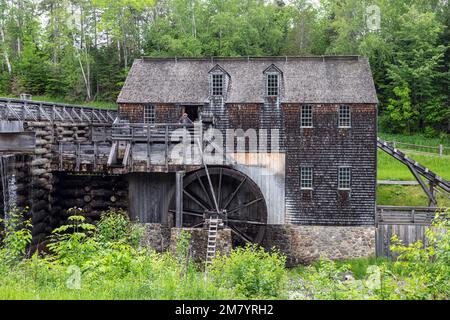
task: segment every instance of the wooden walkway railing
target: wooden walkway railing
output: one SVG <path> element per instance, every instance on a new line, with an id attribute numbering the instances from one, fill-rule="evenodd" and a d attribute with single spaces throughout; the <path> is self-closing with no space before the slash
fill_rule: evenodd
<path id="1" fill-rule="evenodd" d="M 136 170 L 141 171 L 151 170 L 151 167 L 164 167 L 168 170 L 169 165 L 201 165 L 201 160 L 194 155 L 200 154 L 198 139 L 202 142 L 203 126 L 199 123 L 186 125 L 180 124 L 124 124 L 102 125 L 96 124 L 92 126 L 92 137 L 90 143 L 59 142 L 55 150 L 55 169 L 62 171 L 84 171 L 88 170 L 103 171 L 109 168 L 129 170 L 133 172 Z M 181 151 L 181 155 L 172 151 L 184 141 L 185 146 L 176 150 Z M 186 136 L 190 136 L 190 140 L 185 140 Z M 203 141 L 201 147 L 203 148 Z"/>
<path id="2" fill-rule="evenodd" d="M 117 111 L 113 110 L 101 109 L 89 107 L 45 102 L 33 101 L 14 99 L 0 98 L 0 120 L 21 121 L 39 121 L 60 122 L 83 123 L 109 124 L 113 123 L 117 116 Z"/>
<path id="3" fill-rule="evenodd" d="M 403 150 L 408 150 L 414 152 L 435 155 L 437 155 L 441 157 L 450 155 L 450 147 L 445 146 L 441 144 L 437 146 L 420 145 L 416 144 L 408 143 L 397 141 L 385 141 L 394 148 L 400 148 Z"/>
<path id="4" fill-rule="evenodd" d="M 406 224 L 425 225 L 429 225 L 435 216 L 437 211 L 441 210 L 443 209 L 432 207 L 412 207 L 382 206 L 378 206 L 377 213 L 377 224 L 392 224 L 401 225 Z"/>
<path id="5" fill-rule="evenodd" d="M 113 124 L 111 135 L 113 141 L 127 141 L 139 143 L 169 142 L 175 140 L 179 140 L 179 136 L 183 135 L 183 130 L 190 135 L 192 141 L 202 135 L 203 131 L 202 123 L 190 124 L 162 123 L 156 124 L 131 123 L 127 123 L 125 124 Z M 175 134 L 178 129 L 179 134 Z"/>

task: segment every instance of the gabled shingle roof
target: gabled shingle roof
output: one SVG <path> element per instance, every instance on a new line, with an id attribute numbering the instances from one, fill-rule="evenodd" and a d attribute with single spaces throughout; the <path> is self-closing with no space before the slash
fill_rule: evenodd
<path id="1" fill-rule="evenodd" d="M 378 101 L 370 67 L 367 59 L 355 56 L 343 57 L 335 57 L 289 57 L 233 58 L 204 58 L 200 59 L 180 58 L 145 58 L 135 60 L 118 99 L 118 103 L 197 103 L 202 104 L 209 101 L 209 91 L 208 72 L 217 65 L 224 69 L 230 76 L 230 90 L 225 103 L 264 103 L 264 71 L 273 64 L 283 72 L 282 84 L 283 88 L 281 102 L 286 103 L 365 103 L 376 104 Z"/>

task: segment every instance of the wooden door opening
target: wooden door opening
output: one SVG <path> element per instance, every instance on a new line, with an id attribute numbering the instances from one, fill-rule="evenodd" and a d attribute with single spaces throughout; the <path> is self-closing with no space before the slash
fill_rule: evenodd
<path id="1" fill-rule="evenodd" d="M 186 113 L 191 121 L 195 122 L 201 120 L 199 119 L 200 113 L 200 106 L 184 106 L 183 109 L 183 113 Z"/>

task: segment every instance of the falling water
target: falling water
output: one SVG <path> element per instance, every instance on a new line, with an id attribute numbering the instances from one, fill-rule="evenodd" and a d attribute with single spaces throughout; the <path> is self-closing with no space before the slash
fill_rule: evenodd
<path id="1" fill-rule="evenodd" d="M 6 220 L 9 213 L 14 206 L 17 202 L 17 186 L 16 177 L 14 173 L 15 161 L 15 156 L 11 155 L 2 155 L 0 158 L 0 177 L 2 190 L 3 202 L 3 211 Z"/>

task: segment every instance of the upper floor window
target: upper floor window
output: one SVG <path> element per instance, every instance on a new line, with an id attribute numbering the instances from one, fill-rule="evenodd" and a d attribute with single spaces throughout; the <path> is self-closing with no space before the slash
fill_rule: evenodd
<path id="1" fill-rule="evenodd" d="M 300 181 L 301 189 L 304 190 L 309 190 L 313 189 L 313 168 L 311 167 L 301 167 L 300 170 Z"/>
<path id="2" fill-rule="evenodd" d="M 339 175 L 338 180 L 339 178 L 338 185 L 338 189 L 341 190 L 350 190 L 351 188 L 351 168 L 349 167 L 340 167 L 339 170 Z"/>
<path id="3" fill-rule="evenodd" d="M 312 128 L 313 126 L 313 107 L 309 105 L 303 105 L 305 106 L 301 106 L 300 121 L 302 129 L 303 128 Z"/>
<path id="4" fill-rule="evenodd" d="M 144 123 L 150 124 L 154 124 L 155 122 L 156 115 L 155 112 L 155 106 L 153 105 L 145 105 L 144 108 Z"/>
<path id="5" fill-rule="evenodd" d="M 267 93 L 266 93 L 268 97 L 272 97 L 280 95 L 279 94 L 279 75 L 276 73 L 271 73 L 267 74 Z"/>
<path id="6" fill-rule="evenodd" d="M 351 114 L 350 107 L 346 105 L 344 105 L 339 107 L 339 127 L 342 128 L 350 128 L 351 126 Z"/>
<path id="7" fill-rule="evenodd" d="M 282 71 L 273 64 L 268 67 L 268 68 L 264 70 L 265 92 L 265 96 L 268 97 L 278 97 L 281 95 L 282 81 Z"/>
<path id="8" fill-rule="evenodd" d="M 221 98 L 222 96 L 225 100 L 227 93 L 227 88 L 230 81 L 230 76 L 221 66 L 217 65 L 209 71 L 209 91 L 211 97 L 217 97 Z"/>
<path id="9" fill-rule="evenodd" d="M 212 74 L 212 95 L 215 96 L 222 96 L 223 94 L 224 79 L 224 75 L 220 73 L 221 74 Z"/>

